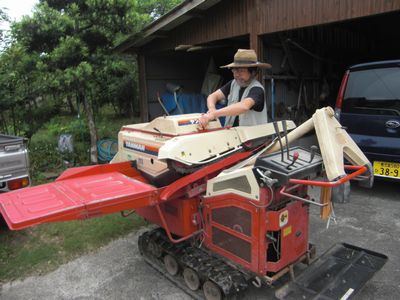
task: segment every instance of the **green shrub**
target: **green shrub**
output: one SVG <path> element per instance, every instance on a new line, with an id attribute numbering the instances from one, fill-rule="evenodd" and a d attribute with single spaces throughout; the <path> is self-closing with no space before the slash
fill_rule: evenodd
<path id="1" fill-rule="evenodd" d="M 79 119 L 75 116 L 56 116 L 42 126 L 31 138 L 28 146 L 31 168 L 31 173 L 34 185 L 46 182 L 46 175 L 43 173 L 54 173 L 59 174 L 67 167 L 75 166 L 90 165 L 89 151 L 90 147 L 90 136 L 86 120 L 83 118 Z M 136 120 L 131 120 L 127 118 L 118 118 L 107 112 L 101 111 L 101 115 L 96 118 L 96 127 L 99 139 L 111 138 L 117 140 L 120 128 L 124 125 L 135 123 Z M 67 154 L 61 154 L 58 150 L 58 141 L 61 134 L 71 134 L 73 138 L 73 145 L 74 149 L 73 153 Z"/>

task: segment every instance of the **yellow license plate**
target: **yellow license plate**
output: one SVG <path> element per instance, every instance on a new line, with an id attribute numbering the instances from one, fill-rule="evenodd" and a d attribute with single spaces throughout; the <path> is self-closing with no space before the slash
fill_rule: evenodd
<path id="1" fill-rule="evenodd" d="M 400 178 L 400 163 L 387 162 L 379 161 L 374 161 L 373 165 L 374 171 L 374 175 L 377 176 L 387 177 L 396 178 Z"/>

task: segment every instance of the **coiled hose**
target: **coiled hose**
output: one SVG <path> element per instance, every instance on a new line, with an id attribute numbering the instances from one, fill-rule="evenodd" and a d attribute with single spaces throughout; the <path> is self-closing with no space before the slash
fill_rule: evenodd
<path id="1" fill-rule="evenodd" d="M 97 140 L 97 144 L 98 160 L 101 162 L 110 162 L 112 159 L 116 154 L 118 150 L 118 144 L 117 140 L 113 139 L 102 139 L 98 141 Z"/>

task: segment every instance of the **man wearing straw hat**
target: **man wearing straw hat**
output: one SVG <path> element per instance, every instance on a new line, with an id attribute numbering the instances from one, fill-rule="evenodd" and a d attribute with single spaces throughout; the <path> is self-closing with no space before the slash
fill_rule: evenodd
<path id="1" fill-rule="evenodd" d="M 264 98 L 264 89 L 260 82 L 255 79 L 259 68 L 271 68 L 270 64 L 259 62 L 255 51 L 251 49 L 239 49 L 234 56 L 234 61 L 230 64 L 220 67 L 232 69 L 234 79 L 229 82 L 219 89 L 208 96 L 207 101 L 208 112 L 199 118 L 199 123 L 202 128 L 206 128 L 209 121 L 224 116 L 226 117 L 224 126 L 248 126 L 262 124 L 268 122 L 267 115 L 267 109 Z M 228 102 L 226 107 L 217 110 L 215 106 L 217 102 L 226 98 Z"/>

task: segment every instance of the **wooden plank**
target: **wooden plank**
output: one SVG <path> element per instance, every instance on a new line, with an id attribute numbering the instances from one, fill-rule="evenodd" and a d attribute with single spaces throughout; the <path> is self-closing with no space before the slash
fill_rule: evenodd
<path id="1" fill-rule="evenodd" d="M 139 91 L 140 97 L 139 101 L 140 111 L 141 121 L 144 122 L 148 122 L 148 114 L 149 116 L 148 109 L 147 87 L 146 75 L 145 60 L 145 59 L 144 55 L 140 54 L 139 54 L 137 58 L 138 59 L 139 79 Z"/>
<path id="2" fill-rule="evenodd" d="M 265 16 L 259 23 L 259 27 L 258 32 L 265 34 L 284 30 L 288 30 L 303 27 L 329 23 L 383 13 L 398 10 L 400 9 L 400 1 L 390 0 L 392 1 L 378 0 L 271 0 L 267 1 L 261 1 L 259 8 L 260 15 Z"/>
<path id="3" fill-rule="evenodd" d="M 321 204 L 325 204 L 325 206 L 321 207 L 320 212 L 320 217 L 322 220 L 326 220 L 330 217 L 332 205 L 331 201 L 332 195 L 332 188 L 328 187 L 321 187 L 321 191 L 320 198 Z"/>
<path id="4" fill-rule="evenodd" d="M 259 19 L 259 17 L 257 11 L 257 5 L 259 4 L 257 0 L 250 0 L 252 1 L 247 1 L 247 19 L 251 21 L 247 23 L 247 29 L 249 33 L 249 48 L 254 49 L 258 54 L 258 35 L 257 26 Z"/>

